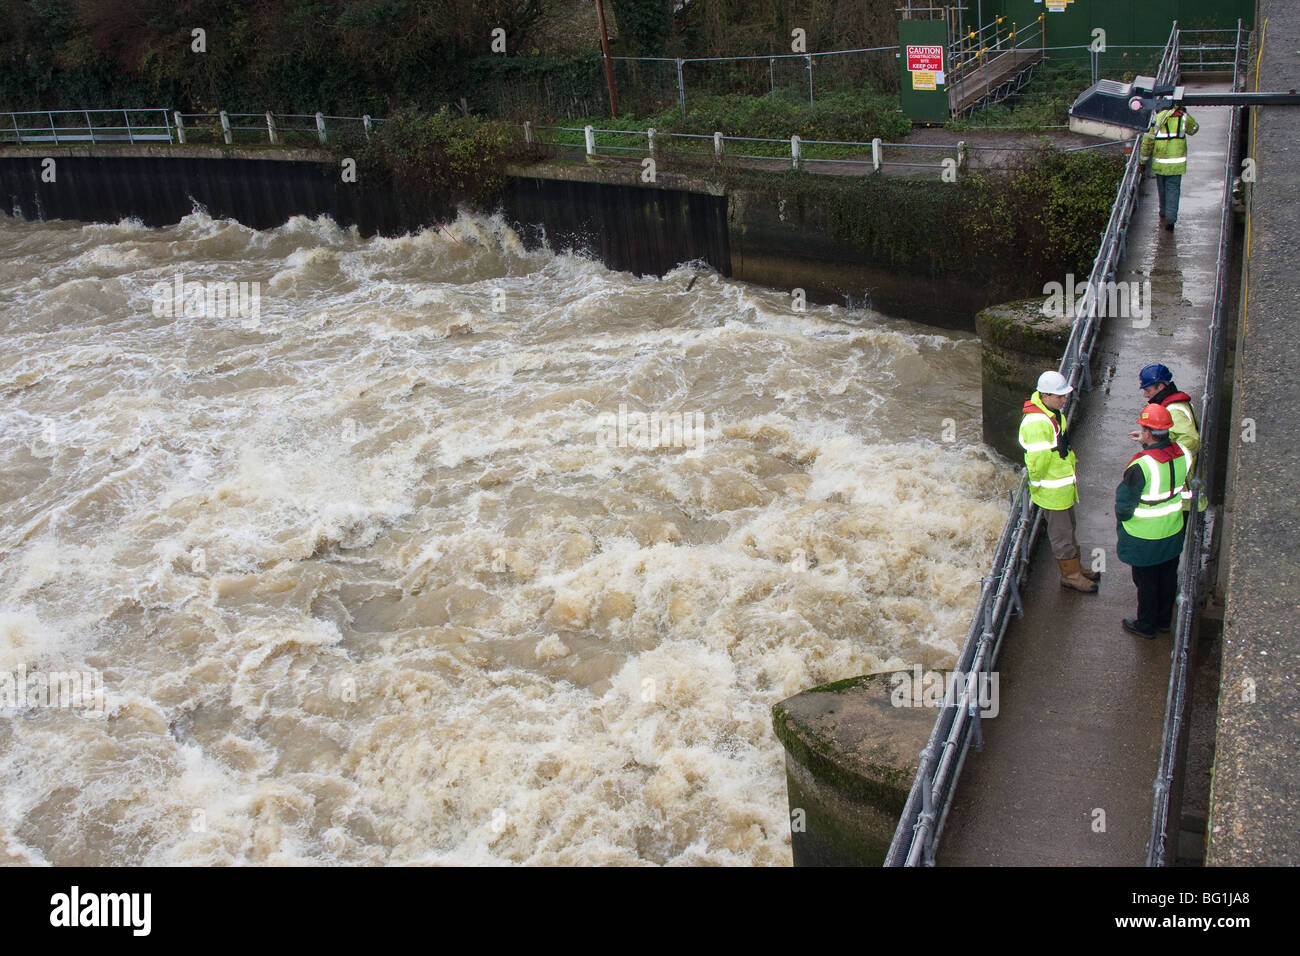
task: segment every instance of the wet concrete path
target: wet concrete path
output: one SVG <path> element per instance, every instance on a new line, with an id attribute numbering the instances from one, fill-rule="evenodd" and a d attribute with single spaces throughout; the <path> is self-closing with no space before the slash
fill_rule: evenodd
<path id="1" fill-rule="evenodd" d="M 1136 615 L 1136 592 L 1128 568 L 1115 557 L 1114 490 L 1138 445 L 1127 437 L 1143 404 L 1137 371 L 1148 362 L 1162 361 L 1173 370 L 1177 385 L 1201 404 L 1211 315 L 1230 110 L 1206 106 L 1190 111 L 1201 127 L 1190 143 L 1177 229 L 1171 233 L 1160 226 L 1155 184 L 1149 180 L 1141 186 L 1120 282 L 1150 282 L 1153 302 L 1149 325 L 1130 317 L 1108 319 L 1099 339 L 1093 389 L 1076 409 L 1072 429 L 1079 462 L 1078 536 L 1086 565 L 1100 548 L 1106 564 L 1098 596 L 1062 590 L 1043 529 L 1025 592 L 1025 618 L 1012 621 L 999 659 L 1000 713 L 984 724 L 985 750 L 969 755 L 938 850 L 939 865 L 1144 865 L 1172 652 L 1172 636 L 1145 641 L 1122 631 L 1120 620 Z M 1224 84 L 1189 85 L 1190 90 L 1228 89 Z"/>

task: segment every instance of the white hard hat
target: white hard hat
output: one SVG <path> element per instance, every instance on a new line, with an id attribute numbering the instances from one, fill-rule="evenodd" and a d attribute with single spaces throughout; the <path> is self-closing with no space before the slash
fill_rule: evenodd
<path id="1" fill-rule="evenodd" d="M 1037 390 L 1043 394 L 1062 395 L 1070 393 L 1072 389 L 1063 375 L 1056 371 L 1050 370 L 1042 373 L 1037 382 Z"/>

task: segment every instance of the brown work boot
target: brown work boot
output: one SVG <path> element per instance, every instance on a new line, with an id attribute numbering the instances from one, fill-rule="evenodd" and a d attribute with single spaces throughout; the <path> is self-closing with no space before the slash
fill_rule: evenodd
<path id="1" fill-rule="evenodd" d="M 1079 573 L 1089 580 L 1095 582 L 1100 580 L 1101 573 L 1082 566 L 1082 559 L 1081 554 L 1077 556 L 1080 562 Z"/>
<path id="2" fill-rule="evenodd" d="M 1086 593 L 1098 593 L 1098 585 L 1083 574 L 1078 557 L 1069 560 L 1058 559 L 1058 565 L 1060 569 L 1062 587 Z"/>

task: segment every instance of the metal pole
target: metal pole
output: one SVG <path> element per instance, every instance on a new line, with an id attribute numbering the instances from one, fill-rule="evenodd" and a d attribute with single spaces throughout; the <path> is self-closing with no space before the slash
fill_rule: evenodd
<path id="1" fill-rule="evenodd" d="M 769 68 L 770 90 L 771 95 L 775 95 L 774 68 L 774 58 L 769 58 Z"/>
<path id="2" fill-rule="evenodd" d="M 94 144 L 94 131 L 90 119 L 88 109 L 82 112 L 86 120 L 87 128 L 92 144 Z"/>
<path id="3" fill-rule="evenodd" d="M 618 118 L 618 104 L 612 62 L 609 49 L 607 31 L 603 6 L 603 0 L 596 0 L 596 5 L 605 73 L 612 117 Z"/>
<path id="4" fill-rule="evenodd" d="M 679 96 L 680 106 L 683 118 L 686 118 L 686 103 L 684 91 L 683 68 L 683 60 L 679 57 L 676 61 L 677 80 L 679 91 Z"/>
<path id="5" fill-rule="evenodd" d="M 177 136 L 179 144 L 184 145 L 186 141 L 184 124 L 182 114 L 178 111 L 174 111 L 173 116 L 174 121 L 177 132 Z"/>
<path id="6" fill-rule="evenodd" d="M 813 78 L 813 58 L 811 54 L 807 55 L 808 65 L 809 99 L 810 106 L 814 105 Z"/>

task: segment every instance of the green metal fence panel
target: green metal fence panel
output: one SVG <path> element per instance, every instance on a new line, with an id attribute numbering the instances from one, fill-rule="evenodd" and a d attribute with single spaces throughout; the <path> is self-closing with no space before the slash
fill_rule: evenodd
<path id="1" fill-rule="evenodd" d="M 1108 45 L 1162 45 L 1167 40 L 1171 23 L 1175 18 L 1184 29 L 1235 27 L 1239 18 L 1247 29 L 1253 29 L 1256 0 L 1107 0 L 981 0 L 979 9 L 986 23 L 999 14 L 1004 14 L 1020 25 L 1026 25 L 1046 11 L 1046 40 L 1048 47 L 1090 43 L 1093 28 L 1104 28 Z"/>
<path id="2" fill-rule="evenodd" d="M 950 117 L 945 71 L 949 68 L 946 59 L 948 29 L 946 21 L 939 19 L 932 20 L 904 19 L 899 24 L 900 101 L 904 115 L 914 122 L 925 123 L 946 123 Z"/>

